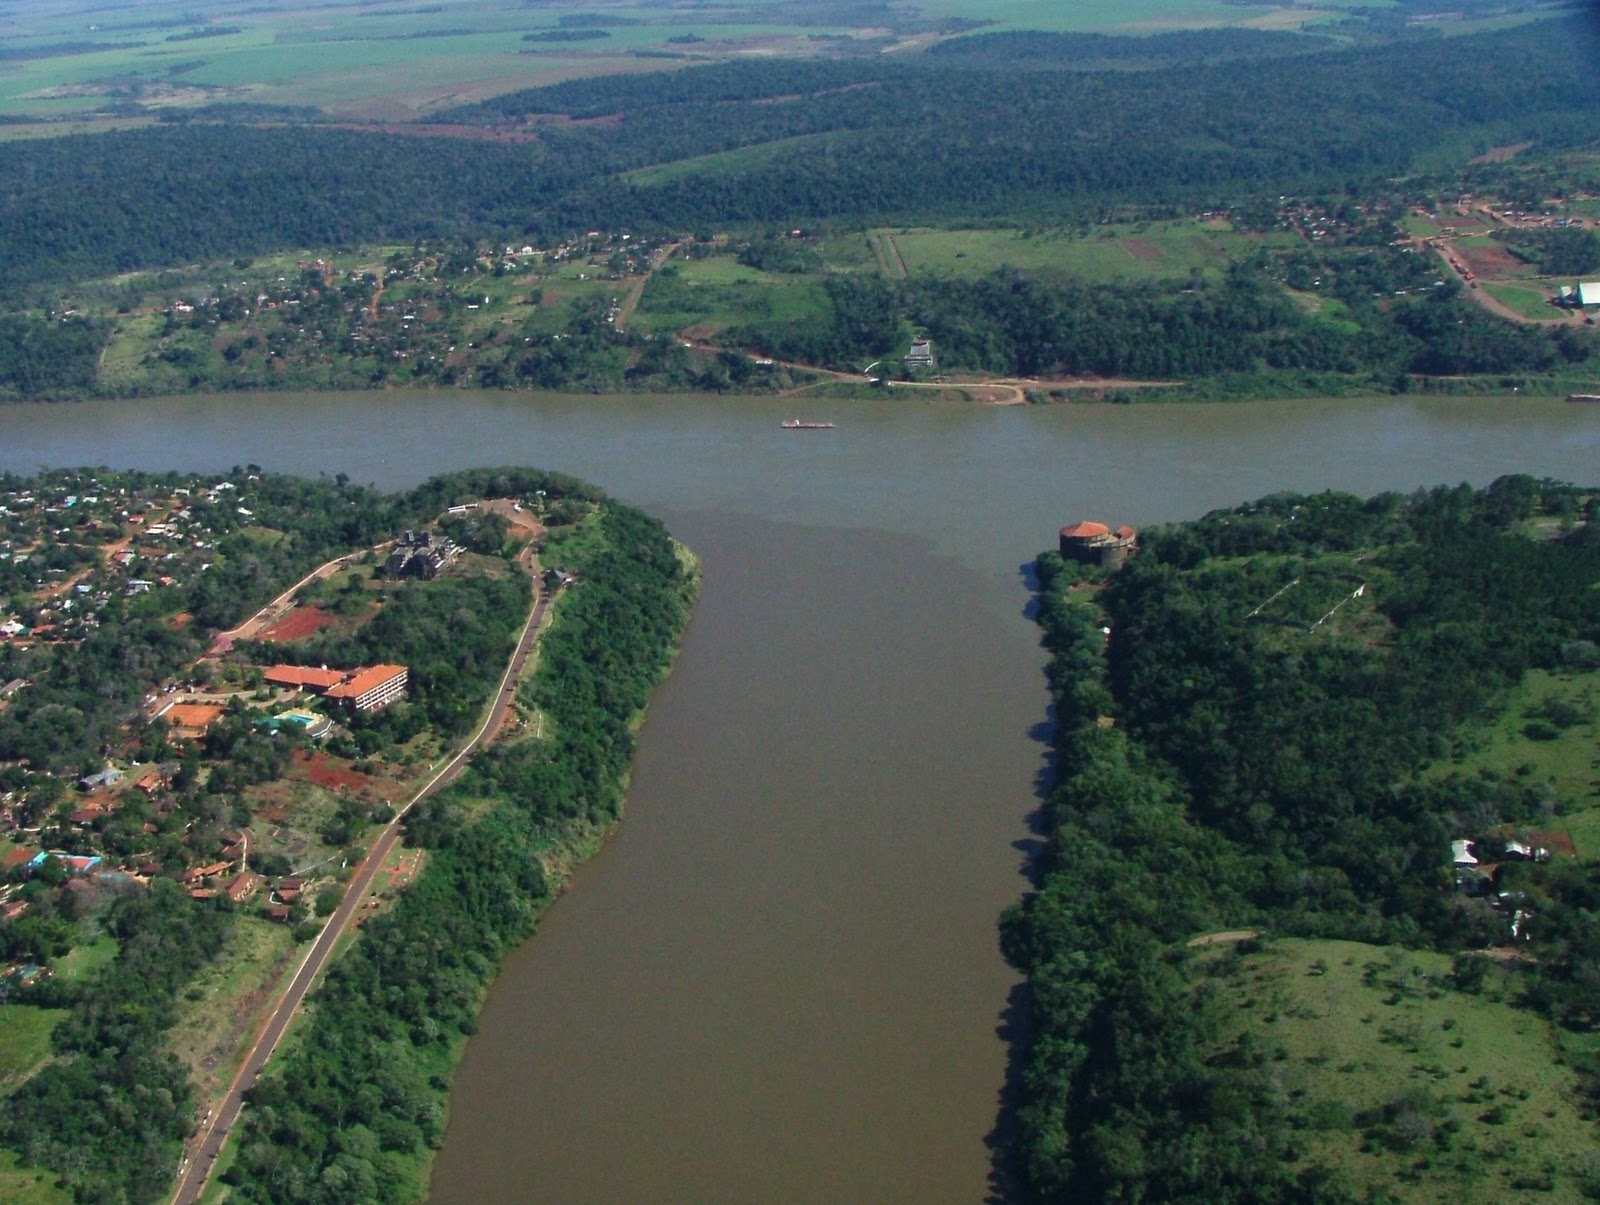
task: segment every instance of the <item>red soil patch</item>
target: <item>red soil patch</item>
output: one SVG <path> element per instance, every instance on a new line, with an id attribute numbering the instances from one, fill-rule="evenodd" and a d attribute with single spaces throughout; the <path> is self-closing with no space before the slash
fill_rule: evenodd
<path id="1" fill-rule="evenodd" d="M 1576 845 L 1569 833 L 1535 830 L 1528 833 L 1528 843 L 1534 847 L 1548 849 L 1553 853 L 1571 857 L 1577 857 Z"/>
<path id="2" fill-rule="evenodd" d="M 193 614 L 186 612 L 179 612 L 172 616 L 168 621 L 169 626 L 175 630 L 180 630 L 188 626 L 193 620 Z"/>
<path id="3" fill-rule="evenodd" d="M 1463 245 L 1458 242 L 1451 247 L 1453 251 L 1479 278 L 1489 278 L 1526 273 L 1529 269 L 1506 248 L 1496 245 Z"/>
<path id="4" fill-rule="evenodd" d="M 1131 256 L 1142 262 L 1152 262 L 1164 258 L 1163 252 L 1158 246 L 1146 240 L 1134 238 L 1122 240 L 1122 246 Z"/>
<path id="5" fill-rule="evenodd" d="M 259 638 L 267 642 L 289 642 L 309 636 L 334 622 L 334 618 L 314 606 L 296 608 L 271 626 Z"/>
<path id="6" fill-rule="evenodd" d="M 334 766 L 330 757 L 325 753 L 296 750 L 293 755 L 293 766 L 304 771 L 305 778 L 315 785 L 332 790 L 346 789 L 352 791 L 357 791 L 369 785 L 371 781 L 368 776 Z"/>

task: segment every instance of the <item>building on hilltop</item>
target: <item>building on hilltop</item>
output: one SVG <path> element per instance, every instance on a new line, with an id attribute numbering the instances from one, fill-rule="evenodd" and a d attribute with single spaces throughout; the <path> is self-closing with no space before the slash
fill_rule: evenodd
<path id="1" fill-rule="evenodd" d="M 385 563 L 384 576 L 391 580 L 414 576 L 433 581 L 455 562 L 462 552 L 460 547 L 447 538 L 424 531 L 413 532 L 408 530 L 396 542 Z"/>
<path id="2" fill-rule="evenodd" d="M 276 685 L 304 689 L 338 702 L 349 703 L 358 711 L 368 711 L 382 708 L 405 694 L 408 683 L 408 667 L 397 665 L 380 665 L 349 670 L 333 670 L 283 665 L 276 665 L 263 670 L 265 681 Z"/>
<path id="3" fill-rule="evenodd" d="M 1137 534 L 1134 528 L 1125 525 L 1112 529 L 1101 523 L 1093 521 L 1083 521 L 1061 528 L 1059 535 L 1059 547 L 1062 558 L 1078 563 L 1114 567 L 1121 564 L 1137 547 Z"/>
<path id="4" fill-rule="evenodd" d="M 360 670 L 326 692 L 326 698 L 349 703 L 358 711 L 379 710 L 404 695 L 408 682 L 408 667 L 395 665 L 380 665 Z"/>
<path id="5" fill-rule="evenodd" d="M 275 665 L 263 670 L 264 680 L 269 684 L 294 689 L 304 689 L 321 694 L 344 680 L 347 671 L 331 670 L 326 667 L 306 667 L 290 665 Z"/>

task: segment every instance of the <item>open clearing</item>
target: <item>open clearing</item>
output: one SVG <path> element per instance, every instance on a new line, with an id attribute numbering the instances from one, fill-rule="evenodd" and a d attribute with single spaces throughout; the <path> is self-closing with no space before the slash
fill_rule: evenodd
<path id="1" fill-rule="evenodd" d="M 288 927 L 251 915 L 240 915 L 235 922 L 221 954 L 198 974 L 178 1003 L 179 1019 L 166 1038 L 166 1047 L 188 1066 L 200 1100 L 206 1105 L 215 1104 L 230 1083 L 244 1053 L 250 1046 L 258 1019 L 298 960 L 299 953 Z"/>
<path id="2" fill-rule="evenodd" d="M 1560 1037 L 1545 1021 L 1506 1002 L 1507 971 L 1491 965 L 1483 991 L 1470 995 L 1450 985 L 1451 960 L 1445 955 L 1343 942 L 1284 940 L 1206 955 L 1213 978 L 1231 1008 L 1231 1030 L 1218 1042 L 1218 1051 L 1261 1052 L 1299 1122 L 1295 1135 L 1306 1166 L 1321 1163 L 1345 1178 L 1359 1200 L 1368 1190 L 1389 1199 L 1431 1201 L 1523 1199 L 1534 1189 L 1554 1200 L 1580 1200 L 1580 1184 L 1592 1171 L 1595 1128 L 1580 1112 L 1577 1076 L 1560 1062 Z"/>
<path id="3" fill-rule="evenodd" d="M 1548 790 L 1555 814 L 1543 827 L 1570 836 L 1580 857 L 1587 861 L 1600 860 L 1600 673 L 1555 672 L 1532 670 L 1513 693 L 1504 712 L 1494 723 L 1480 727 L 1467 734 L 1472 748 L 1460 758 L 1435 765 L 1433 773 L 1457 771 L 1469 774 L 1484 770 Z M 1574 715 L 1584 717 L 1560 729 L 1546 718 L 1553 700 L 1562 718 Z"/>
<path id="4" fill-rule="evenodd" d="M 51 1034 L 55 1026 L 67 1013 L 62 1009 L 46 1009 L 24 1004 L 0 1005 L 0 1095 L 7 1094 L 37 1070 L 51 1055 Z"/>
<path id="5" fill-rule="evenodd" d="M 1036 232 L 1016 229 L 939 230 L 922 228 L 871 232 L 880 266 L 887 262 L 889 275 L 925 273 L 952 276 L 983 276 L 1003 267 L 1095 283 L 1110 283 L 1121 280 L 1186 277 L 1192 273 L 1214 274 L 1227 267 L 1233 253 L 1249 240 L 1230 231 L 1214 229 L 1192 219 L 1094 228 L 1089 232 L 1056 229 Z"/>

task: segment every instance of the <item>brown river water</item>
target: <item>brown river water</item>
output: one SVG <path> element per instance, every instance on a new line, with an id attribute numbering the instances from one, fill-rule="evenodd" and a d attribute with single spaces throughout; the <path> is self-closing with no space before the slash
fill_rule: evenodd
<path id="1" fill-rule="evenodd" d="M 987 409 L 916 401 L 811 403 L 800 416 L 836 421 L 835 431 L 781 431 L 794 401 L 670 397 L 576 398 L 400 393 L 362 395 L 232 396 L 0 409 L 0 469 L 73 464 L 216 470 L 253 462 L 277 471 L 337 474 L 395 489 L 464 465 L 523 463 L 574 473 L 660 515 L 704 559 L 704 590 L 675 670 L 657 693 L 642 734 L 625 824 L 502 971 L 456 1080 L 449 1133 L 434 1170 L 435 1202 L 740 1202 L 975 1201 L 992 1192 L 990 1144 L 1007 1072 L 1003 1029 L 1015 979 L 996 952 L 995 917 L 1024 890 L 1028 820 L 1046 764 L 1046 693 L 1023 567 L 1070 520 L 1146 523 L 1182 518 L 1279 490 L 1402 490 L 1521 472 L 1589 482 L 1600 476 L 1600 407 L 1515 399 Z"/>

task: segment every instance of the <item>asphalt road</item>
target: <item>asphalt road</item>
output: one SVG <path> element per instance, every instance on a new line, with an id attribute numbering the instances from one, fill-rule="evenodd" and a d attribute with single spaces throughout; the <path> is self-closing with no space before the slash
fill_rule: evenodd
<path id="1" fill-rule="evenodd" d="M 313 944 L 270 1015 L 222 1102 L 207 1116 L 187 1147 L 172 1205 L 187 1205 L 200 1199 L 221 1149 L 242 1108 L 244 1093 L 253 1086 L 360 907 L 375 876 L 401 834 L 401 824 L 410 809 L 456 779 L 478 749 L 493 740 L 514 700 L 515 689 L 555 594 L 539 591 L 515 650 L 497 689 L 487 720 L 471 740 L 422 787 L 383 830 L 353 876 L 344 899 Z"/>

